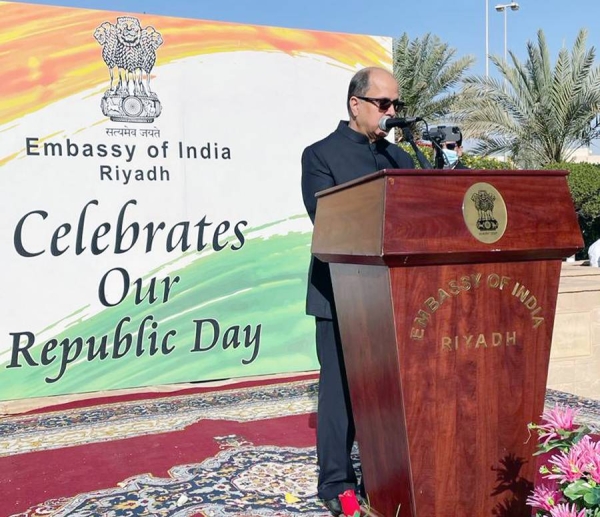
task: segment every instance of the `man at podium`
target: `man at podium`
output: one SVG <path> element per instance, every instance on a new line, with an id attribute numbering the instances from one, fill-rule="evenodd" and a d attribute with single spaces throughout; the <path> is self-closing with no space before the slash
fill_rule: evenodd
<path id="1" fill-rule="evenodd" d="M 357 72 L 350 81 L 347 98 L 348 121 L 340 121 L 336 130 L 325 138 L 307 147 L 302 154 L 302 195 L 308 215 L 314 223 L 317 202 L 315 193 L 358 178 L 382 169 L 413 169 L 413 159 L 402 149 L 385 139 L 388 134 L 379 127 L 382 117 L 394 116 L 402 104 L 398 97 L 398 85 L 393 75 L 383 68 L 370 67 Z M 317 425 L 317 452 L 319 468 L 318 495 L 333 515 L 341 515 L 342 511 L 338 496 L 347 490 L 356 490 L 357 482 L 350 455 L 355 433 L 350 400 L 346 378 L 330 273 L 328 264 L 312 257 L 309 272 L 306 312 L 316 319 L 316 344 L 320 370 Z"/>

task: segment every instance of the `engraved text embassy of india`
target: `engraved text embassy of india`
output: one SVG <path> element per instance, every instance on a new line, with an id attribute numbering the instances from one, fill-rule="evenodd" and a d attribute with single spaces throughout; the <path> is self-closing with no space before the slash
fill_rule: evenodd
<path id="1" fill-rule="evenodd" d="M 425 300 L 413 320 L 410 336 L 411 340 L 423 340 L 425 336 L 425 331 L 434 314 L 448 302 L 463 293 L 473 292 L 482 289 L 489 289 L 502 292 L 514 299 L 529 312 L 533 329 L 537 329 L 544 321 L 544 310 L 537 298 L 526 285 L 510 277 L 494 273 L 485 275 L 479 272 L 455 277 Z M 516 333 L 512 331 L 496 331 L 485 333 L 474 333 L 457 336 L 444 336 L 441 341 L 441 349 L 446 350 L 456 350 L 460 348 L 471 348 L 507 346 L 516 345 Z"/>

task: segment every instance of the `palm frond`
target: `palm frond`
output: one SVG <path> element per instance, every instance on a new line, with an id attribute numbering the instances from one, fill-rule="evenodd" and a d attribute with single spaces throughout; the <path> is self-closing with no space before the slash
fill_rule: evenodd
<path id="1" fill-rule="evenodd" d="M 436 36 L 429 33 L 411 40 L 405 32 L 401 37 L 395 40 L 393 46 L 394 73 L 399 85 L 400 95 L 406 106 L 406 115 L 411 116 L 420 116 L 432 123 L 440 121 L 452 112 L 453 107 L 459 99 L 461 93 L 455 90 L 460 84 L 463 76 L 476 60 L 471 56 L 456 58 L 456 50 L 450 47 Z"/>
<path id="2" fill-rule="evenodd" d="M 561 49 L 553 66 L 544 33 L 540 30 L 537 34 L 537 43 L 527 42 L 527 59 L 522 64 L 512 51 L 508 62 L 496 55 L 490 58 L 501 78 L 469 77 L 464 79 L 459 99 L 454 105 L 454 118 L 461 123 L 464 135 L 478 140 L 473 152 L 484 156 L 500 152 L 510 152 L 516 162 L 525 165 L 538 167 L 553 161 L 562 161 L 570 156 L 574 150 L 588 143 L 600 134 L 600 68 L 594 66 L 595 48 L 586 49 L 586 30 L 580 30 L 571 50 Z"/>

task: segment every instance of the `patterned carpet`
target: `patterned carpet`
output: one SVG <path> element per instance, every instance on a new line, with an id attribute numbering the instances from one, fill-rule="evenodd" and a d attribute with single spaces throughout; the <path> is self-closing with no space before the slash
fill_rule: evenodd
<path id="1" fill-rule="evenodd" d="M 231 516 L 291 516 L 322 517 L 327 515 L 317 498 L 315 488 L 317 474 L 314 441 L 314 421 L 307 417 L 315 412 L 317 387 L 315 378 L 297 381 L 112 403 L 0 418 L 0 502 L 5 516 L 32 517 L 149 516 L 204 517 Z M 203 460 L 172 466 L 165 477 L 138 473 L 105 488 L 72 492 L 68 482 L 62 487 L 64 497 L 44 499 L 45 485 L 54 483 L 51 467 L 42 481 L 23 477 L 17 480 L 25 492 L 33 490 L 29 497 L 15 498 L 8 478 L 30 457 L 37 463 L 74 451 L 64 469 L 73 481 L 85 485 L 84 472 L 73 459 L 83 458 L 88 447 L 101 445 L 106 451 L 119 444 L 136 444 L 143 452 L 158 437 L 166 434 L 182 444 L 203 442 Z M 580 409 L 580 421 L 600 431 L 600 402 L 549 390 L 546 397 L 548 407 L 559 401 Z M 355 466 L 359 470 L 358 453 L 355 449 Z M 218 425 L 208 426 L 208 421 L 217 421 Z M 182 457 L 192 458 L 187 451 Z M 268 426 L 278 426 L 269 431 Z"/>
<path id="2" fill-rule="evenodd" d="M 307 517 L 320 517 L 328 515 L 316 497 L 315 489 L 316 475 L 316 460 L 314 448 L 292 448 L 246 445 L 226 450 L 199 464 L 178 466 L 171 469 L 169 478 L 161 479 L 146 475 L 124 480 L 121 487 L 82 494 L 72 497 L 47 502 L 17 515 L 25 517 L 48 515 L 59 517 L 68 516 L 173 516 L 179 517 L 200 516 L 270 516 L 301 515 Z"/>
<path id="3" fill-rule="evenodd" d="M 183 430 L 192 424 L 205 420 L 221 420 L 241 422 L 267 420 L 279 417 L 311 413 L 316 410 L 317 385 L 315 379 L 250 387 L 125 402 L 111 403 L 53 412 L 6 418 L 0 420 L 0 456 L 72 446 L 95 442 L 123 439 L 138 436 Z"/>

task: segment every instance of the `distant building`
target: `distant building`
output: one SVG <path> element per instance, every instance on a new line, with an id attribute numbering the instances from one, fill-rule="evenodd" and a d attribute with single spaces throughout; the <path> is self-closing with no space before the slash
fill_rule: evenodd
<path id="1" fill-rule="evenodd" d="M 587 147 L 582 147 L 573 153 L 569 160 L 571 162 L 583 162 L 596 164 L 600 164 L 600 155 L 593 154 L 591 149 Z"/>

